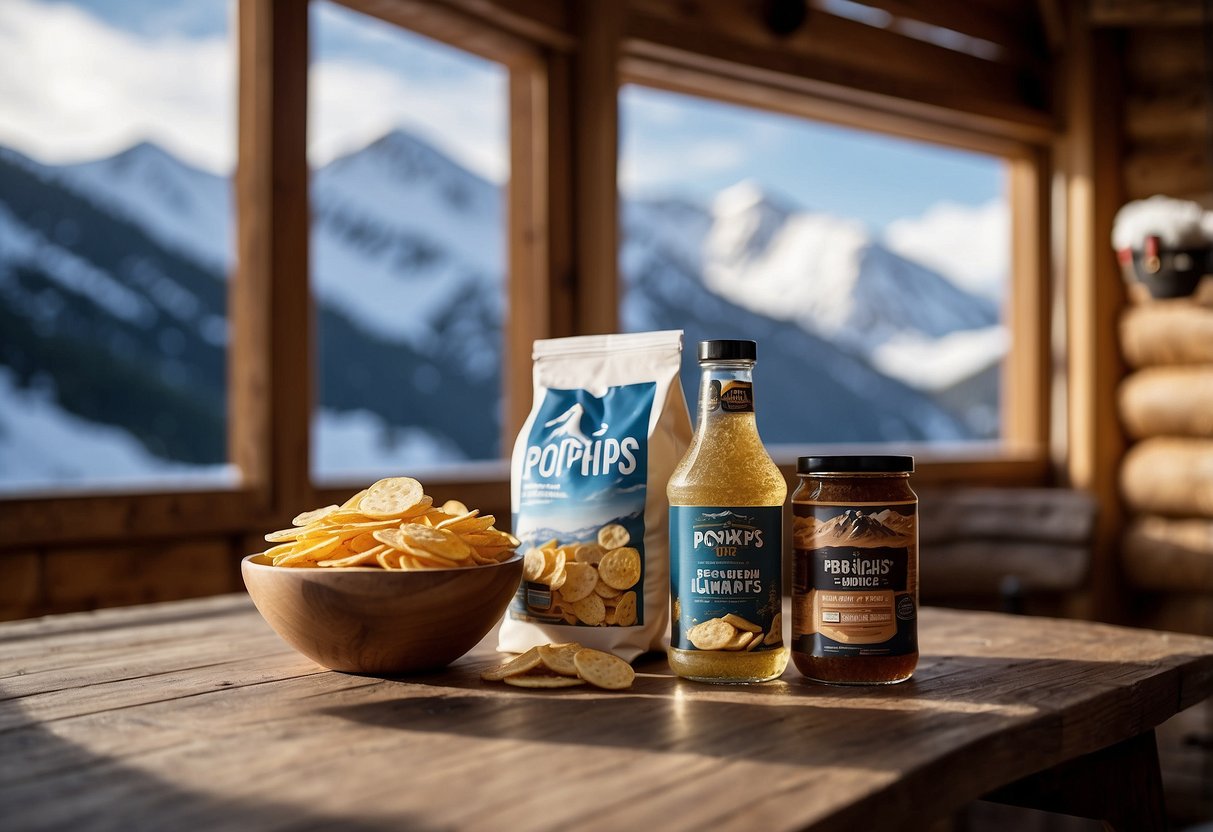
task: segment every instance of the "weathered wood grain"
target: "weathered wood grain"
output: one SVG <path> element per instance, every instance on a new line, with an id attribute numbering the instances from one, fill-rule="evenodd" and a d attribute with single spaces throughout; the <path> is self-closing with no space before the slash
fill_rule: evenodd
<path id="1" fill-rule="evenodd" d="M 1125 456 L 1120 476 L 1121 492 L 1127 505 L 1136 512 L 1213 518 L 1213 439 L 1154 437 L 1135 444 Z"/>
<path id="2" fill-rule="evenodd" d="M 1187 518 L 1179 519 L 1150 515 L 1136 517 L 1127 529 L 1122 550 L 1122 558 L 1127 577 L 1137 587 L 1150 590 L 1167 590 L 1183 592 L 1207 592 L 1213 590 L 1213 519 Z"/>
<path id="3" fill-rule="evenodd" d="M 922 614 L 923 663 L 911 683 L 889 688 L 834 688 L 808 683 L 791 670 L 778 681 L 748 688 L 719 688 L 677 680 L 659 657 L 642 660 L 634 689 L 620 694 L 589 690 L 530 692 L 479 681 L 478 670 L 497 660 L 485 642 L 446 671 L 396 680 L 323 672 L 279 643 L 243 598 L 227 597 L 0 626 L 0 815 L 12 828 L 291 828 L 332 825 L 355 829 L 643 828 L 809 829 L 898 828 L 923 821 L 1021 777 L 1141 734 L 1213 689 L 1213 640 L 1062 621 L 927 609 Z M 92 630 L 106 658 L 14 677 L 39 656 L 10 657 L 9 643 L 80 655 Z M 112 652 L 125 641 L 132 645 L 126 656 Z"/>
<path id="4" fill-rule="evenodd" d="M 1135 367 L 1213 363 L 1213 308 L 1196 304 L 1187 298 L 1149 303 L 1130 307 L 1125 312 L 1120 323 L 1120 340 L 1126 360 Z"/>
<path id="5" fill-rule="evenodd" d="M 1213 438 L 1213 363 L 1201 365 L 1145 368 L 1129 375 L 1121 385 L 1119 397 L 1121 419 L 1131 436 L 1138 438 L 1154 436 L 1169 436 Z"/>

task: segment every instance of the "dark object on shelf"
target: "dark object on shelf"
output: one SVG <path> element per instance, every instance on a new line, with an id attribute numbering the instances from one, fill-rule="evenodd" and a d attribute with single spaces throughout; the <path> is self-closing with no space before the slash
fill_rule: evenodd
<path id="1" fill-rule="evenodd" d="M 1213 273 L 1213 247 L 1167 249 L 1162 246 L 1160 238 L 1156 236 L 1147 236 L 1140 251 L 1135 249 L 1122 249 L 1118 254 L 1122 265 L 1130 265 L 1136 278 L 1149 292 L 1152 298 L 1174 298 L 1192 295 L 1204 275 Z"/>
<path id="2" fill-rule="evenodd" d="M 763 6 L 763 19 L 771 33 L 781 37 L 790 35 L 802 27 L 808 16 L 807 3 L 803 0 L 766 0 Z"/>

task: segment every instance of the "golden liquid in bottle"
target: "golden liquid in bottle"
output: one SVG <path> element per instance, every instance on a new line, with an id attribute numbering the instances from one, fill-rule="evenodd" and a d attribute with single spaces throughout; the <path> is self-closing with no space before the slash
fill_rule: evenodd
<path id="1" fill-rule="evenodd" d="M 783 506 L 787 495 L 786 481 L 764 447 L 758 433 L 754 412 L 730 412 L 705 406 L 706 392 L 701 388 L 698 426 L 690 447 L 667 484 L 667 495 L 671 506 L 729 506 L 742 507 Z M 744 683 L 770 680 L 781 675 L 788 664 L 790 652 L 785 641 L 777 648 L 752 652 L 737 652 L 686 650 L 672 646 L 667 650 L 670 666 L 678 676 L 698 681 Z M 739 369 L 732 361 L 715 365 L 704 364 L 704 388 L 717 366 L 740 370 L 726 377 L 749 379 L 750 365 Z"/>

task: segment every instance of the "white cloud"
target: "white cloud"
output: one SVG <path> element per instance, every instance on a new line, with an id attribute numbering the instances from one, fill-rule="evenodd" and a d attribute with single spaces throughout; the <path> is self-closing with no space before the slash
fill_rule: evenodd
<path id="1" fill-rule="evenodd" d="M 148 39 L 111 26 L 70 4 L 43 5 L 27 0 L 4 0 L 0 5 L 0 141 L 47 162 L 79 161 L 113 153 L 143 139 L 153 140 L 196 165 L 221 173 L 231 169 L 235 153 L 235 45 L 224 38 L 187 39 L 175 35 Z"/>
<path id="2" fill-rule="evenodd" d="M 998 300 L 1003 296 L 1010 267 L 1010 219 L 1006 203 L 999 198 L 976 207 L 947 202 L 937 203 L 920 216 L 900 219 L 889 224 L 885 232 L 885 243 L 892 251 L 935 269 L 966 290 Z"/>
<path id="3" fill-rule="evenodd" d="M 621 159 L 620 174 L 620 189 L 630 194 L 668 185 L 684 184 L 698 174 L 716 174 L 733 170 L 736 177 L 743 177 L 745 164 L 750 160 L 751 148 L 742 140 L 707 139 L 684 143 L 676 139 L 660 139 L 649 137 L 644 148 L 625 148 Z"/>
<path id="4" fill-rule="evenodd" d="M 310 73 L 309 157 L 318 166 L 345 152 L 359 148 L 398 125 L 431 140 L 464 166 L 497 183 L 508 179 L 509 160 L 506 121 L 506 88 L 504 71 L 498 75 L 478 73 L 459 78 L 431 80 L 421 84 L 367 63 L 349 61 L 327 61 L 314 65 Z"/>
<path id="5" fill-rule="evenodd" d="M 236 147 L 236 45 L 233 37 L 187 38 L 171 35 L 146 37 L 113 26 L 67 3 L 46 5 L 29 0 L 0 0 L 0 142 L 45 162 L 62 164 L 113 154 L 141 140 L 152 140 L 189 162 L 216 173 L 229 173 L 234 166 Z M 479 174 L 501 183 L 508 175 L 505 72 L 470 72 L 418 82 L 368 62 L 324 60 L 312 65 L 310 99 L 310 151 L 313 162 L 322 163 L 343 152 L 354 150 L 398 125 L 420 133 Z M 362 27 L 367 38 L 385 37 L 374 27 Z"/>

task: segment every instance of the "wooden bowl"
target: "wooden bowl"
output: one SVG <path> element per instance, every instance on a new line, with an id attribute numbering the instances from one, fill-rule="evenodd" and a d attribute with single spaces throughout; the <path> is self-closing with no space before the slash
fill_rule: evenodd
<path id="1" fill-rule="evenodd" d="M 502 563 L 464 568 L 404 571 L 363 568 L 276 568 L 260 555 L 250 555 L 241 562 L 243 579 L 253 602 L 266 621 L 287 643 L 318 664 L 333 670 L 356 673 L 392 675 L 441 668 L 463 655 L 487 634 L 503 614 L 520 582 L 523 562 L 520 554 Z"/>

